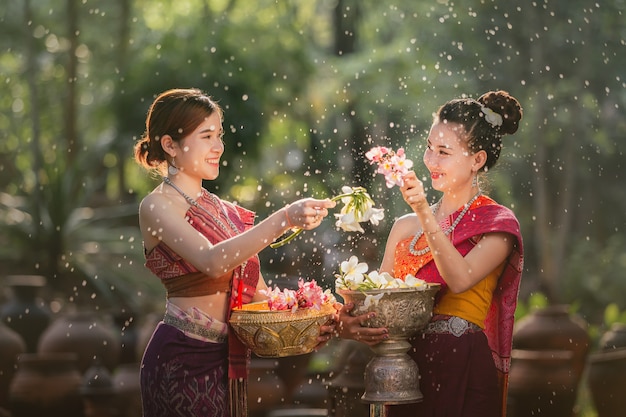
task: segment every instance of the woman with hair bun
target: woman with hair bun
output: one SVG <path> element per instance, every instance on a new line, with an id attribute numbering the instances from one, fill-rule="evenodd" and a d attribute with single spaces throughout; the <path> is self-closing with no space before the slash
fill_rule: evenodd
<path id="1" fill-rule="evenodd" d="M 260 271 L 258 253 L 292 227 L 309 230 L 317 227 L 335 204 L 332 200 L 301 199 L 278 210 L 255 226 L 255 213 L 220 198 L 203 187 L 203 180 L 214 180 L 218 177 L 224 151 L 221 108 L 213 99 L 197 89 L 172 89 L 157 96 L 148 111 L 145 134 L 135 146 L 135 159 L 140 165 L 162 177 L 163 181 L 141 201 L 139 219 L 146 257 L 146 265 L 161 281 L 166 291 L 165 318 L 157 326 L 143 355 L 140 378 L 144 417 L 207 417 L 246 416 L 246 368 L 250 353 L 228 329 L 227 323 L 233 306 L 266 298 L 257 291 L 267 288 Z M 321 347 L 334 332 L 334 325 L 322 326 L 318 340 Z"/>
<path id="2" fill-rule="evenodd" d="M 519 224 L 513 212 L 487 196 L 481 188 L 481 179 L 499 160 L 503 136 L 516 133 L 522 116 L 522 108 L 516 99 L 504 91 L 491 91 L 476 99 L 461 98 L 448 101 L 437 111 L 428 136 L 423 161 L 430 174 L 432 188 L 443 194 L 437 203 L 429 206 L 422 182 L 413 171 L 405 175 L 401 193 L 413 212 L 397 219 L 390 232 L 380 270 L 401 278 L 410 273 L 428 282 L 438 283 L 442 286 L 436 298 L 433 317 L 427 327 L 410 341 L 413 347 L 409 353 L 418 364 L 420 375 L 419 387 L 424 397 L 422 402 L 388 407 L 388 416 L 500 417 L 506 414 L 506 396 L 514 316 L 523 262 L 523 247 Z M 373 345 L 386 339 L 386 329 L 367 329 L 360 326 L 361 317 L 348 316 L 353 305 L 345 305 L 340 314 L 339 335 Z"/>

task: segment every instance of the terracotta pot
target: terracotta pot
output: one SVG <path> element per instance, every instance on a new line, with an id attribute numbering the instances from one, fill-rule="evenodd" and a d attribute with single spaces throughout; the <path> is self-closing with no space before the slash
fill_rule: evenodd
<path id="1" fill-rule="evenodd" d="M 0 408 L 6 408 L 8 404 L 8 393 L 11 381 L 15 373 L 18 359 L 18 356 L 26 351 L 26 344 L 19 334 L 0 322 Z"/>
<path id="2" fill-rule="evenodd" d="M 569 350 L 525 350 L 513 349 L 512 354 L 512 362 L 509 376 L 508 405 L 508 416 L 513 417 L 541 416 L 552 417 L 571 417 L 576 400 L 578 379 L 572 371 L 573 352 Z"/>
<path id="3" fill-rule="evenodd" d="M 11 384 L 9 395 L 9 409 L 14 417 L 31 417 L 35 416 L 58 417 L 83 417 L 83 403 L 80 395 L 81 375 L 76 367 L 77 361 L 76 355 L 71 353 L 55 353 L 53 354 L 21 354 L 18 361 L 18 369 Z"/>
<path id="4" fill-rule="evenodd" d="M 622 323 L 614 323 L 608 331 L 601 337 L 599 345 L 602 350 L 611 350 L 621 348 L 626 348 L 626 324 Z"/>
<path id="5" fill-rule="evenodd" d="M 588 384 L 593 401 L 599 417 L 623 417 L 626 404 L 626 348 L 619 348 L 614 350 L 592 353 L 589 358 L 588 371 Z"/>
<path id="6" fill-rule="evenodd" d="M 79 371 L 83 374 L 87 369 L 96 363 L 103 364 L 111 373 L 118 363 L 121 348 L 118 336 L 107 323 L 94 313 L 88 312 L 81 312 L 64 315 L 57 318 L 41 336 L 38 347 L 38 353 L 71 352 L 77 354 Z"/>
<path id="7" fill-rule="evenodd" d="M 553 305 L 536 311 L 519 320 L 516 324 L 513 335 L 513 348 L 529 350 L 568 350 L 573 352 L 572 366 L 578 381 L 581 377 L 586 363 L 586 358 L 589 352 L 591 341 L 587 331 L 587 323 L 576 315 L 570 315 L 566 305 Z"/>
<path id="8" fill-rule="evenodd" d="M 6 277 L 4 283 L 11 288 L 13 296 L 3 307 L 0 313 L 0 320 L 20 335 L 26 344 L 26 352 L 31 353 L 35 353 L 37 348 L 38 341 L 41 335 L 47 328 L 51 320 L 51 313 L 40 304 L 37 300 L 39 290 L 45 285 L 46 281 L 45 276 L 33 275 L 13 275 Z"/>

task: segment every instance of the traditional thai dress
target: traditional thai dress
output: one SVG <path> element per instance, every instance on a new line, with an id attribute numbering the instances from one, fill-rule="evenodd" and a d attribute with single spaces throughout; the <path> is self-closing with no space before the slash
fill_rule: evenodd
<path id="1" fill-rule="evenodd" d="M 225 417 L 229 415 L 246 415 L 245 383 L 247 376 L 247 365 L 250 353 L 228 329 L 228 325 L 196 308 L 185 311 L 167 301 L 164 319 L 157 326 L 147 346 L 142 360 L 140 381 L 144 417 L 204 417 L 208 416 Z M 233 306 L 250 302 L 255 292 L 260 275 L 258 256 L 251 258 L 242 265 L 216 279 L 210 279 L 162 242 L 146 254 L 146 266 L 161 280 L 167 291 L 167 297 L 185 297 L 230 293 L 230 307 L 227 318 Z M 223 201 L 203 190 L 202 196 L 196 200 L 201 207 L 190 206 L 185 219 L 214 245 L 253 226 L 255 214 L 250 211 Z M 238 230 L 225 230 L 224 224 L 228 225 L 226 214 Z M 229 384 L 231 397 L 237 400 L 229 401 Z M 222 222 L 221 228 L 215 218 Z"/>
<path id="2" fill-rule="evenodd" d="M 508 258 L 492 272 L 469 290 L 456 294 L 450 291 L 437 268 L 430 251 L 418 256 L 410 253 L 411 238 L 399 242 L 395 250 L 394 276 L 403 277 L 410 273 L 429 282 L 440 283 L 442 288 L 436 297 L 432 320 L 424 331 L 411 340 L 413 348 L 408 352 L 418 364 L 420 375 L 419 387 L 425 399 L 420 403 L 389 407 L 389 416 L 452 417 L 495 417 L 504 416 L 506 412 L 506 397 L 515 310 L 523 264 L 523 245 L 518 221 L 512 211 L 482 194 L 471 206 L 469 210 L 448 237 L 463 257 L 478 243 L 483 234 L 497 232 L 509 234 L 514 241 L 514 249 Z M 446 231 L 459 214 L 458 210 L 439 225 Z M 418 251 L 428 245 L 424 235 L 414 245 Z"/>

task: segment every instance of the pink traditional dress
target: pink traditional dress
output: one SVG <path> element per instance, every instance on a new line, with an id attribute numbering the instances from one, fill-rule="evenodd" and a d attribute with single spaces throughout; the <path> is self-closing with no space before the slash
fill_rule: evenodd
<path id="1" fill-rule="evenodd" d="M 228 325 L 196 308 L 184 311 L 168 301 L 164 320 L 158 324 L 144 353 L 141 366 L 141 390 L 144 417 L 200 417 L 210 416 L 225 417 L 229 415 L 242 416 L 246 414 L 246 391 L 247 365 L 250 353 L 228 329 Z M 250 302 L 255 293 L 260 274 L 259 259 L 255 256 L 218 279 L 210 279 L 163 243 L 159 244 L 146 255 L 146 267 L 160 278 L 167 291 L 167 297 L 186 297 L 208 295 L 222 292 L 230 294 L 230 311 L 234 306 Z M 203 195 L 197 199 L 198 206 L 192 205 L 186 213 L 186 220 L 214 245 L 253 226 L 255 213 L 223 201 L 203 189 Z"/>
<path id="2" fill-rule="evenodd" d="M 424 235 L 416 243 L 410 238 L 398 243 L 395 254 L 394 276 L 403 277 L 410 273 L 428 282 L 442 284 L 442 289 L 437 295 L 433 318 L 423 333 L 412 339 L 413 348 L 409 353 L 417 361 L 420 372 L 420 389 L 424 395 L 423 403 L 389 407 L 389 416 L 451 417 L 472 416 L 504 416 L 506 412 L 506 399 L 515 309 L 523 266 L 523 246 L 519 223 L 512 211 L 481 194 L 472 204 L 448 237 L 463 256 L 473 248 L 483 234 L 497 232 L 510 234 L 515 241 L 514 249 L 505 262 L 472 288 L 458 295 L 449 291 L 437 268 L 430 251 L 422 251 L 427 245 Z M 440 225 L 444 231 L 460 216 L 458 210 Z"/>

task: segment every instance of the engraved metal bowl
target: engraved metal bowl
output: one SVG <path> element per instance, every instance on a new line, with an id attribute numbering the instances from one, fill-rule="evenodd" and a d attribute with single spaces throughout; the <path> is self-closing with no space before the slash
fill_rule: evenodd
<path id="1" fill-rule="evenodd" d="M 441 286 L 437 284 L 427 284 L 420 287 L 357 291 L 337 290 L 344 300 L 355 304 L 350 313 L 354 317 L 370 312 L 375 312 L 376 316 L 363 323 L 364 327 L 387 327 L 389 334 L 389 339 L 371 347 L 375 354 L 366 367 L 364 375 L 365 391 L 361 399 L 366 403 L 395 405 L 419 402 L 424 398 L 419 388 L 419 368 L 406 352 L 412 347 L 407 339 L 426 327 L 432 316 L 435 297 Z M 374 297 L 383 295 L 377 302 L 371 302 L 366 306 L 366 298 L 370 296 Z"/>
<path id="2" fill-rule="evenodd" d="M 375 312 L 376 316 L 368 320 L 362 325 L 373 328 L 384 327 L 388 328 L 390 338 L 408 338 L 426 326 L 431 319 L 435 296 L 440 288 L 440 284 L 428 284 L 418 287 L 369 290 L 362 291 L 336 290 L 346 303 L 350 302 L 354 303 L 354 307 L 350 314 L 355 317 L 370 312 Z M 379 301 L 366 306 L 365 301 L 367 296 L 378 296 L 384 294 Z"/>
<path id="3" fill-rule="evenodd" d="M 332 303 L 326 303 L 322 305 L 320 310 L 313 308 L 300 308 L 293 312 L 289 310 L 270 310 L 267 302 L 245 304 L 240 308 L 233 309 L 229 323 L 239 339 L 259 357 L 282 357 L 306 354 L 312 352 L 318 343 L 317 338 L 320 333 L 320 327 L 328 322 L 336 312 Z"/>

